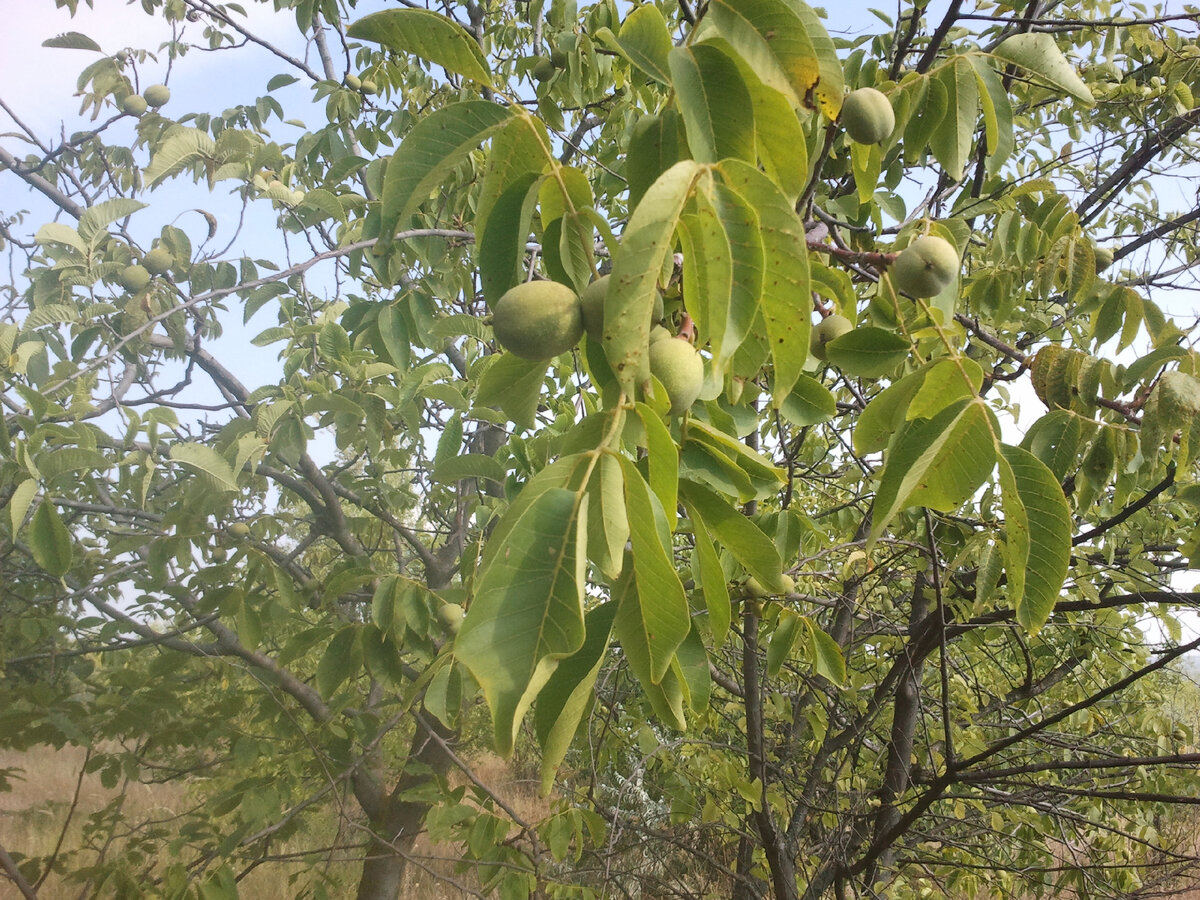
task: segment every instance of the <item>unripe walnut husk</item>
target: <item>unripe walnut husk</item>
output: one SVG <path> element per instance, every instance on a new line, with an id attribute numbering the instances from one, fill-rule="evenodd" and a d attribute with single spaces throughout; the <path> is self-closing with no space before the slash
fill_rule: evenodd
<path id="1" fill-rule="evenodd" d="M 698 398 L 702 389 L 704 378 L 703 361 L 698 351 L 684 338 L 671 338 L 651 343 L 649 347 L 649 363 L 651 372 L 663 386 L 670 401 L 669 415 L 678 416 L 689 409 Z"/>
<path id="2" fill-rule="evenodd" d="M 143 96 L 136 94 L 132 94 L 127 96 L 122 100 L 120 105 L 123 112 L 127 114 L 139 117 L 145 114 L 148 108 L 148 104 L 146 100 Z"/>
<path id="3" fill-rule="evenodd" d="M 935 296 L 955 281 L 959 271 L 960 263 L 957 249 L 946 240 L 934 235 L 926 235 L 916 239 L 898 255 L 891 269 L 893 284 L 899 292 L 915 298 L 927 298 Z"/>
<path id="4" fill-rule="evenodd" d="M 559 355 L 577 344 L 584 330 L 582 308 L 579 297 L 569 288 L 556 282 L 536 281 L 522 284 L 510 289 L 495 304 L 492 325 L 496 339 L 505 349 L 520 357 L 531 360 L 547 360 Z"/>
<path id="5" fill-rule="evenodd" d="M 814 326 L 810 334 L 810 354 L 815 358 L 823 361 L 827 360 L 826 345 L 835 339 L 852 330 L 854 326 L 850 320 L 844 316 L 835 314 L 825 318 Z"/>
<path id="6" fill-rule="evenodd" d="M 590 340 L 599 342 L 603 339 L 604 325 L 604 307 L 611 276 L 605 275 L 588 284 L 580 296 L 584 325 Z M 658 324 L 663 319 L 664 311 L 662 295 L 656 292 L 652 315 L 652 323 Z"/>
<path id="7" fill-rule="evenodd" d="M 155 108 L 163 106 L 170 100 L 171 93 L 167 85 L 157 84 L 146 88 L 143 95 L 148 105 Z"/>
<path id="8" fill-rule="evenodd" d="M 118 277 L 120 284 L 128 291 L 137 293 L 148 286 L 152 278 L 151 274 L 144 266 L 135 264 L 125 267 Z"/>
<path id="9" fill-rule="evenodd" d="M 349 89 L 357 91 L 361 89 L 362 85 L 362 80 L 356 75 L 352 73 L 348 73 L 344 79 L 344 83 Z"/>
<path id="10" fill-rule="evenodd" d="M 895 116 L 889 100 L 882 92 L 870 87 L 856 90 L 845 96 L 839 120 L 851 140 L 861 144 L 874 144 L 885 140 L 895 128 Z"/>
<path id="11" fill-rule="evenodd" d="M 551 59 L 542 56 L 534 65 L 530 70 L 533 78 L 540 82 L 544 82 L 549 80 L 553 77 L 557 70 Z"/>
<path id="12" fill-rule="evenodd" d="M 166 247 L 156 247 L 146 254 L 142 261 L 142 265 L 153 275 L 162 275 L 168 272 L 174 263 L 172 255 Z"/>

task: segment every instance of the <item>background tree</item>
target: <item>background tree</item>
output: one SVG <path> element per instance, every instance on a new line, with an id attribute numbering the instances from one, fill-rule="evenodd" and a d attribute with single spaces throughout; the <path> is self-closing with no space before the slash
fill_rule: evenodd
<path id="1" fill-rule="evenodd" d="M 360 899 L 397 897 L 418 835 L 460 843 L 466 889 L 503 896 L 928 896 L 1061 892 L 1127 897 L 1188 867 L 1190 847 L 1171 838 L 1177 807 L 1195 803 L 1193 734 L 1174 704 L 1180 659 L 1200 645 L 1180 617 L 1200 596 L 1178 588 L 1199 546 L 1200 371 L 1181 312 L 1193 304 L 1196 14 L 1101 3 L 950 4 L 939 19 L 923 2 L 854 29 L 795 0 L 661 4 L 473 3 L 371 10 L 353 2 L 277 1 L 300 30 L 303 53 L 252 32 L 235 4 L 144 0 L 146 12 L 174 24 L 170 43 L 107 53 L 83 33 L 62 34 L 51 46 L 95 54 L 78 82 L 91 127 L 56 141 L 16 124 L 1 146 L 11 279 L 0 336 L 3 403 L 0 735 L 9 747 L 83 745 L 104 782 L 181 780 L 196 802 L 176 823 L 128 821 L 118 802 L 92 817 L 101 848 L 30 857 L 6 846 L 0 866 L 28 897 L 56 870 L 98 894 L 230 897 L 254 868 L 289 865 L 294 895 L 340 894 L 339 876 L 316 862 L 353 856 Z M 267 92 L 225 111 L 177 109 L 162 89 L 197 50 L 272 54 Z M 270 204 L 287 244 L 274 259 L 214 244 L 218 215 L 187 215 L 170 188 L 192 184 L 231 194 L 246 214 Z M 536 755 L 544 789 L 559 788 L 545 818 L 528 819 L 470 769 L 471 749 Z M 601 274 L 583 339 L 557 355 L 549 334 L 583 330 L 571 305 L 541 319 L 546 296 L 580 293 Z M 247 326 L 271 367 L 221 348 Z M 838 120 L 846 90 L 861 90 L 845 127 Z"/>

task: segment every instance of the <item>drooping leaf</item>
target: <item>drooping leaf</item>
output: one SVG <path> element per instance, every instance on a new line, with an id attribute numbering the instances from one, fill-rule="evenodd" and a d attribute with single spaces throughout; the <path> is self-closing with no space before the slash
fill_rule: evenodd
<path id="1" fill-rule="evenodd" d="M 837 685 L 844 684 L 846 676 L 845 661 L 841 649 L 831 636 L 823 630 L 810 617 L 803 617 L 809 640 L 809 654 L 817 674 Z"/>
<path id="2" fill-rule="evenodd" d="M 492 308 L 503 294 L 521 281 L 521 269 L 536 203 L 540 174 L 528 171 L 514 180 L 492 205 L 486 224 L 477 234 L 478 251 L 477 256 L 481 286 L 485 302 Z"/>
<path id="3" fill-rule="evenodd" d="M 695 549 L 693 560 L 693 575 L 703 594 L 715 647 L 720 647 L 727 637 L 732 617 L 732 609 L 728 586 L 718 553 L 709 534 L 702 523 L 697 528 L 693 522 Z"/>
<path id="4" fill-rule="evenodd" d="M 1067 60 L 1058 46 L 1052 34 L 1043 32 L 1010 35 L 991 52 L 996 58 L 1017 65 L 1043 83 L 1090 105 L 1095 101 L 1090 90 Z"/>
<path id="5" fill-rule="evenodd" d="M 657 279 L 666 257 L 671 251 L 676 224 L 700 172 L 699 164 L 689 160 L 676 164 L 652 185 L 631 217 L 623 238 L 620 252 L 615 260 L 606 302 L 603 345 L 612 370 L 622 388 L 632 397 L 635 386 L 648 378 L 648 343 Z"/>
<path id="6" fill-rule="evenodd" d="M 650 485 L 665 511 L 677 508 L 678 467 L 678 448 L 667 427 L 659 415 L 645 403 L 638 403 L 636 408 L 645 431 Z"/>
<path id="7" fill-rule="evenodd" d="M 148 187 L 154 187 L 166 178 L 178 173 L 195 161 L 213 157 L 216 148 L 215 141 L 205 132 L 197 129 L 175 126 L 170 129 L 143 172 L 143 177 Z"/>
<path id="8" fill-rule="evenodd" d="M 381 200 L 380 239 L 386 245 L 400 227 L 450 171 L 457 167 L 464 157 L 508 121 L 514 114 L 511 109 L 486 100 L 467 100 L 443 107 L 418 120 L 387 164 Z"/>
<path id="9" fill-rule="evenodd" d="M 541 770 L 541 794 L 547 796 L 553 785 L 554 777 L 567 752 L 581 720 L 592 699 L 592 690 L 609 644 L 617 603 L 610 600 L 589 611 L 585 618 L 585 640 L 578 652 L 562 660 L 537 697 L 534 715 L 535 728 L 542 751 Z"/>
<path id="10" fill-rule="evenodd" d="M 704 528 L 752 575 L 770 590 L 781 589 L 780 577 L 783 570 L 782 560 L 775 545 L 754 522 L 728 504 L 721 496 L 703 486 L 691 481 L 682 481 L 680 486 L 682 498 L 696 529 Z"/>
<path id="11" fill-rule="evenodd" d="M 406 8 L 386 10 L 370 14 L 352 23 L 347 29 L 348 37 L 375 42 L 396 51 L 408 53 L 441 66 L 445 69 L 485 85 L 490 84 L 491 74 L 479 44 L 460 24 L 445 16 L 428 10 Z"/>
<path id="12" fill-rule="evenodd" d="M 502 484 L 507 474 L 506 470 L 495 458 L 481 454 L 455 455 L 439 460 L 432 473 L 432 481 L 449 484 L 468 478 L 484 478 Z"/>
<path id="13" fill-rule="evenodd" d="M 836 400 L 828 388 L 813 378 L 802 374 L 798 378 L 790 393 L 779 403 L 779 409 L 784 418 L 796 426 L 803 427 L 818 424 L 834 417 L 837 412 Z"/>
<path id="14" fill-rule="evenodd" d="M 321 696 L 327 700 L 331 698 L 337 689 L 361 667 L 363 657 L 358 625 L 345 625 L 337 632 L 329 643 L 318 665 L 315 676 L 316 687 Z"/>
<path id="15" fill-rule="evenodd" d="M 671 37 L 661 11 L 654 4 L 645 4 L 634 9 L 622 23 L 617 38 L 617 45 L 630 61 L 647 75 L 664 85 L 671 85 L 668 57 L 672 47 Z"/>
<path id="16" fill-rule="evenodd" d="M 528 361 L 510 353 L 498 354 L 481 376 L 475 400 L 476 406 L 495 406 L 502 410 L 512 422 L 522 429 L 532 428 L 549 361 Z"/>
<path id="17" fill-rule="evenodd" d="M 624 552 L 629 538 L 630 528 L 624 493 L 623 469 L 618 459 L 610 453 L 603 453 L 597 461 L 596 468 L 589 482 L 588 525 L 588 553 L 593 562 L 604 575 L 614 581 L 620 576 L 624 560 Z"/>
<path id="18" fill-rule="evenodd" d="M 763 254 L 763 272 L 761 294 L 762 313 L 774 368 L 774 405 L 778 408 L 799 378 L 808 350 L 812 301 L 806 237 L 804 227 L 787 197 L 764 175 L 755 168 L 736 161 L 726 161 L 720 166 L 724 181 L 757 211 Z"/>
<path id="19" fill-rule="evenodd" d="M 636 588 L 636 603 L 622 603 L 614 627 L 625 651 L 632 660 L 636 653 L 644 662 L 645 672 L 650 682 L 657 684 L 663 680 L 679 644 L 683 641 L 691 627 L 685 591 L 672 561 L 669 535 L 663 509 L 636 468 L 629 460 L 622 458 L 626 506 L 629 517 L 632 566 Z"/>
<path id="20" fill-rule="evenodd" d="M 708 191 L 698 191 L 689 203 L 687 213 L 680 219 L 679 236 L 683 251 L 682 285 L 689 313 L 696 327 L 699 342 L 708 344 L 714 360 L 714 367 L 719 371 L 733 355 L 743 335 L 730 328 L 733 288 L 733 266 L 731 244 L 718 210 L 710 198 Z"/>
<path id="21" fill-rule="evenodd" d="M 577 652 L 585 640 L 582 594 L 586 556 L 586 529 L 579 526 L 586 518 L 587 497 L 562 488 L 549 488 L 526 506 L 512 508 L 506 516 L 514 516 L 497 547 L 495 533 L 482 562 L 470 608 L 455 642 L 455 654 L 482 687 L 492 714 L 496 748 L 504 757 L 510 754 L 522 718 L 560 660 Z"/>
<path id="22" fill-rule="evenodd" d="M 36 563 L 49 574 L 60 577 L 69 571 L 73 555 L 73 549 L 70 534 L 58 513 L 52 501 L 45 497 L 34 513 L 28 534 L 30 550 Z"/>
<path id="23" fill-rule="evenodd" d="M 947 112 L 945 118 L 929 137 L 929 145 L 935 157 L 942 164 L 951 180 L 960 180 L 970 157 L 979 109 L 979 87 L 974 69 L 964 56 L 955 56 L 939 69 L 935 77 L 944 88 L 947 101 Z"/>
<path id="24" fill-rule="evenodd" d="M 950 406 L 933 419 L 910 423 L 887 454 L 875 500 L 870 541 L 877 539 L 900 510 L 912 506 L 924 506 L 941 511 L 952 511 L 967 499 L 983 482 L 995 466 L 995 436 L 990 410 L 981 400 L 970 400 Z"/>
<path id="25" fill-rule="evenodd" d="M 727 158 L 737 158 L 753 165 L 756 159 L 753 100 L 736 64 L 713 45 L 700 44 L 693 47 L 677 47 L 670 52 L 669 61 L 672 78 L 687 131 L 688 144 L 696 161 L 711 163 Z"/>
<path id="26" fill-rule="evenodd" d="M 1005 571 L 1008 577 L 1008 597 L 1016 608 L 1018 622 L 1030 633 L 1038 632 L 1052 611 L 1067 574 L 1071 547 L 1071 527 L 1070 510 L 1059 483 L 1047 467 L 1029 452 L 1003 443 L 999 449 L 999 469 L 1005 524 Z"/>

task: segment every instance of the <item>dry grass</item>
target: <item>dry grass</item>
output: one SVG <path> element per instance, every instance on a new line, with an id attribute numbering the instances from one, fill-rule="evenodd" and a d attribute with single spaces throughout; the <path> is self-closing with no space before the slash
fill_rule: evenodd
<path id="1" fill-rule="evenodd" d="M 26 753 L 0 750 L 0 769 L 19 768 L 24 774 L 11 779 L 12 791 L 0 794 L 0 846 L 25 857 L 50 855 L 61 838 L 63 854 L 70 854 L 71 869 L 96 861 L 97 849 L 86 849 L 82 825 L 90 814 L 121 797 L 123 821 L 130 823 L 167 820 L 188 810 L 189 799 L 184 786 L 129 784 L 111 789 L 103 787 L 98 774 L 81 775 L 86 755 L 80 748 L 42 748 Z M 448 900 L 476 895 L 478 883 L 468 872 L 459 872 L 460 847 L 433 845 L 426 837 L 417 840 L 402 897 L 414 900 Z M 525 821 L 538 821 L 547 813 L 548 803 L 537 796 L 537 781 L 515 775 L 504 761 L 488 754 L 471 762 L 475 775 L 483 783 L 492 786 L 507 805 Z M 279 863 L 264 864 L 253 871 L 238 885 L 244 900 L 278 900 L 290 895 L 286 876 L 313 863 Z M 290 842 L 273 846 L 275 853 L 285 854 L 333 840 L 338 828 L 331 814 L 329 823 Z M 82 886 L 52 874 L 39 889 L 39 900 L 76 900 Z M 359 872 L 359 863 L 352 860 L 330 861 L 326 867 L 327 875 L 350 892 Z M 78 789 L 78 800 L 65 834 L 63 828 Z M 119 838 L 108 849 L 108 854 L 120 853 L 122 842 Z M 7 884 L 0 878 L 0 898 L 6 898 Z M 462 784 L 467 779 L 458 774 L 452 781 Z"/>

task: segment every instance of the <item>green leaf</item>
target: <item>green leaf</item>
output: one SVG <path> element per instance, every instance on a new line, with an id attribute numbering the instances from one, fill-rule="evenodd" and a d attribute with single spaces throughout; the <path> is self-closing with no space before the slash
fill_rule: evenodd
<path id="1" fill-rule="evenodd" d="M 719 32 L 747 62 L 767 85 L 786 94 L 794 107 L 806 106 L 811 91 L 820 109 L 829 120 L 836 120 L 844 93 L 842 70 L 832 43 L 814 12 L 799 0 L 713 0 L 708 12 Z"/>
<path id="2" fill-rule="evenodd" d="M 674 245 L 673 236 L 679 217 L 701 171 L 698 163 L 688 160 L 676 164 L 652 185 L 632 215 L 624 233 L 620 251 L 615 260 L 605 307 L 603 346 L 613 372 L 626 394 L 633 396 L 636 386 L 648 380 L 648 342 L 658 275 Z"/>
<path id="3" fill-rule="evenodd" d="M 585 641 L 578 652 L 561 661 L 538 696 L 534 716 L 535 728 L 542 753 L 540 774 L 542 796 L 548 795 L 553 785 L 554 777 L 567 752 L 584 714 L 591 702 L 593 686 L 603 663 L 610 639 L 617 603 L 609 600 L 588 612 L 585 619 Z"/>
<path id="4" fill-rule="evenodd" d="M 988 157 L 985 168 L 988 175 L 995 175 L 1012 154 L 1015 147 L 1013 132 L 1013 113 L 1010 99 L 999 76 L 983 57 L 972 54 L 967 57 L 973 67 L 982 91 L 980 95 L 985 125 L 985 134 Z"/>
<path id="5" fill-rule="evenodd" d="M 38 484 L 35 480 L 30 479 L 22 482 L 14 489 L 8 502 L 9 514 L 14 536 L 23 526 L 29 508 L 37 494 Z"/>
<path id="6" fill-rule="evenodd" d="M 613 634 L 621 644 L 621 650 L 656 715 L 663 721 L 678 730 L 686 729 L 684 710 L 684 691 L 675 665 L 670 665 L 658 682 L 652 681 L 650 656 L 646 643 L 645 618 L 641 603 L 641 598 L 634 574 L 634 568 L 631 563 L 613 589 L 613 599 L 619 604 L 613 627 Z M 675 656 L 668 661 L 674 664 Z"/>
<path id="7" fill-rule="evenodd" d="M 890 373 L 908 356 L 910 349 L 909 342 L 899 335 L 881 328 L 868 326 L 856 328 L 825 345 L 829 362 L 847 374 L 867 378 L 881 377 Z"/>
<path id="8" fill-rule="evenodd" d="M 484 170 L 476 210 L 475 228 L 478 235 L 483 233 L 494 206 L 502 194 L 530 173 L 543 174 L 550 160 L 550 140 L 543 123 L 538 119 L 528 116 L 516 116 L 493 135 Z"/>
<path id="9" fill-rule="evenodd" d="M 386 10 L 368 15 L 352 23 L 347 30 L 348 36 L 381 44 L 390 49 L 410 54 L 441 66 L 448 72 L 456 73 L 484 85 L 491 84 L 491 74 L 479 44 L 461 25 L 446 16 L 427 10 L 408 8 Z"/>
<path id="10" fill-rule="evenodd" d="M 146 186 L 152 188 L 164 179 L 180 172 L 190 164 L 199 160 L 214 157 L 216 146 L 212 138 L 205 132 L 197 129 L 174 125 L 167 133 L 162 143 L 153 154 L 150 162 L 142 173 Z"/>
<path id="11" fill-rule="evenodd" d="M 482 687 L 492 714 L 497 752 L 509 756 L 522 718 L 560 660 L 577 652 L 585 641 L 582 593 L 586 560 L 586 529 L 579 526 L 586 517 L 587 497 L 562 488 L 549 488 L 527 505 L 511 508 L 505 518 L 513 517 L 504 532 L 492 535 L 482 561 L 469 610 L 455 642 L 455 654 Z"/>
<path id="12" fill-rule="evenodd" d="M 949 407 L 933 419 L 910 424 L 899 436 L 886 457 L 875 500 L 872 527 L 869 540 L 873 544 L 899 511 L 910 506 L 924 506 L 941 511 L 952 511 L 967 499 L 985 480 L 995 465 L 995 440 L 990 410 L 982 401 L 971 400 Z"/>
<path id="13" fill-rule="evenodd" d="M 621 603 L 614 627 L 624 650 L 641 679 L 657 684 L 663 680 L 678 647 L 690 630 L 690 618 L 685 591 L 673 564 L 665 513 L 632 462 L 622 457 L 626 504 L 629 518 L 633 573 L 636 603 Z"/>
<path id="14" fill-rule="evenodd" d="M 1046 466 L 1030 453 L 1018 447 L 1002 444 L 999 448 L 999 468 L 1005 524 L 1005 568 L 1008 578 L 1008 596 L 1016 608 L 1018 621 L 1029 633 L 1036 633 L 1048 618 L 1059 596 L 1069 566 L 1071 545 L 1071 520 L 1069 507 L 1058 481 Z"/>
<path id="15" fill-rule="evenodd" d="M 713 636 L 714 646 L 719 647 L 723 644 L 728 634 L 732 617 L 732 609 L 728 585 L 715 545 L 702 523 L 693 523 L 693 535 L 695 546 L 693 561 L 693 575 L 703 594 L 709 617 L 709 626 Z"/>
<path id="16" fill-rule="evenodd" d="M 774 368 L 773 388 L 777 408 L 799 378 L 808 350 L 812 299 L 805 230 L 791 203 L 775 184 L 755 168 L 737 161 L 730 160 L 720 164 L 723 181 L 741 196 L 757 213 L 762 245 L 763 272 L 761 280 L 761 308 Z M 735 246 L 734 263 L 741 257 Z"/>
<path id="17" fill-rule="evenodd" d="M 984 377 L 982 369 L 973 359 L 963 356 L 953 359 L 943 359 L 926 366 L 922 371 L 921 386 L 912 399 L 905 414 L 905 419 L 931 418 L 952 404 L 978 395 Z"/>
<path id="18" fill-rule="evenodd" d="M 689 154 L 680 114 L 671 106 L 658 115 L 647 115 L 640 118 L 634 127 L 625 159 L 625 174 L 629 185 L 628 200 L 630 208 L 636 208 L 651 185 L 664 173 L 679 161 L 688 158 Z"/>
<path id="19" fill-rule="evenodd" d="M 863 455 L 880 451 L 886 448 L 893 434 L 904 425 L 909 404 L 924 382 L 926 370 L 923 368 L 898 380 L 873 398 L 860 415 L 853 434 L 853 445 L 856 453 Z"/>
<path id="20" fill-rule="evenodd" d="M 702 485 L 686 480 L 680 484 L 682 498 L 697 531 L 703 527 L 753 576 L 770 590 L 783 590 L 780 579 L 784 565 L 775 544 L 755 523 L 731 506 L 726 500 Z"/>
<path id="21" fill-rule="evenodd" d="M 35 241 L 40 244 L 53 243 L 63 244 L 79 251 L 80 254 L 86 255 L 89 251 L 88 246 L 74 228 L 64 223 L 47 223 L 39 228 L 35 236 Z"/>
<path id="22" fill-rule="evenodd" d="M 477 258 L 482 292 L 486 303 L 492 308 L 502 295 L 521 281 L 521 267 L 526 251 L 526 245 L 537 200 L 538 188 L 542 176 L 534 171 L 520 176 L 499 196 L 491 207 L 486 224 L 478 234 Z"/>
<path id="23" fill-rule="evenodd" d="M 349 624 L 342 627 L 330 641 L 317 667 L 315 675 L 315 684 L 320 695 L 327 700 L 332 698 L 337 689 L 355 672 L 361 667 L 363 657 L 362 648 L 359 639 L 359 626 Z"/>
<path id="24" fill-rule="evenodd" d="M 679 467 L 678 448 L 662 418 L 647 404 L 640 402 L 635 406 L 645 429 L 650 485 L 661 504 L 664 510 L 675 510 L 677 505 L 678 471 Z"/>
<path id="25" fill-rule="evenodd" d="M 70 31 L 58 35 L 42 42 L 42 46 L 48 48 L 75 49 L 102 52 L 102 48 L 93 39 L 82 33 Z"/>
<path id="26" fill-rule="evenodd" d="M 709 343 L 715 369 L 720 370 L 734 354 L 753 318 L 758 302 L 758 292 L 751 298 L 745 298 L 747 289 L 744 283 L 738 286 L 739 298 L 753 303 L 751 310 L 732 320 L 731 312 L 736 309 L 733 300 L 733 265 L 731 244 L 720 214 L 707 192 L 697 192 L 688 207 L 688 212 L 680 219 L 679 236 L 683 252 L 682 286 L 684 295 L 688 298 L 688 311 L 697 329 L 699 343 Z M 743 246 L 739 269 L 755 248 Z M 756 241 L 758 253 L 761 260 L 761 244 Z M 749 319 L 739 326 L 748 313 Z"/>
<path id="27" fill-rule="evenodd" d="M 496 354 L 491 363 L 481 376 L 474 405 L 484 407 L 495 406 L 502 410 L 509 419 L 521 429 L 532 429 L 549 361 L 527 361 L 510 353 Z"/>
<path id="28" fill-rule="evenodd" d="M 408 325 L 402 310 L 398 304 L 393 303 L 383 307 L 378 313 L 376 324 L 383 347 L 389 359 L 398 368 L 407 370 L 411 357 L 411 349 L 408 332 Z"/>
<path id="29" fill-rule="evenodd" d="M 809 655 L 813 662 L 816 673 L 836 685 L 844 684 L 846 677 L 845 661 L 841 649 L 831 636 L 824 631 L 809 617 L 804 617 L 803 621 L 808 633 L 809 643 Z"/>
<path id="30" fill-rule="evenodd" d="M 439 461 L 432 472 L 432 480 L 444 484 L 452 484 L 468 478 L 486 478 L 503 485 L 508 472 L 495 458 L 479 454 L 465 454 L 448 457 Z"/>
<path id="31" fill-rule="evenodd" d="M 344 224 L 347 222 L 347 215 L 341 201 L 332 192 L 322 189 L 316 189 L 307 191 L 301 206 L 314 209 L 322 213 L 326 217 L 334 219 Z"/>
<path id="32" fill-rule="evenodd" d="M 36 563 L 49 574 L 59 577 L 65 575 L 70 568 L 73 554 L 73 548 L 70 535 L 54 505 L 48 498 L 44 498 L 34 514 L 29 531 L 29 543 L 32 554 Z"/>
<path id="33" fill-rule="evenodd" d="M 236 474 L 227 460 L 215 450 L 205 445 L 194 443 L 179 443 L 172 445 L 170 452 L 171 459 L 199 472 L 215 487 L 220 490 L 237 491 Z"/>
<path id="34" fill-rule="evenodd" d="M 834 417 L 837 412 L 836 400 L 831 392 L 821 383 L 806 375 L 800 375 L 791 391 L 778 406 L 781 413 L 793 425 L 804 427 L 821 423 Z M 778 396 L 778 391 L 773 391 L 774 396 Z M 855 434 L 856 444 L 858 433 L 856 429 Z"/>
<path id="35" fill-rule="evenodd" d="M 935 157 L 942 165 L 951 179 L 957 181 L 962 177 L 966 165 L 970 157 L 979 109 L 979 87 L 974 69 L 965 56 L 955 56 L 940 68 L 934 76 L 945 88 L 947 101 L 947 115 L 929 137 L 929 145 Z"/>
<path id="36" fill-rule="evenodd" d="M 1016 65 L 1047 85 L 1090 105 L 1094 104 L 1094 98 L 1090 90 L 1067 60 L 1058 46 L 1053 35 L 1044 32 L 1011 35 L 991 52 L 996 58 Z"/>
<path id="37" fill-rule="evenodd" d="M 737 158 L 753 165 L 756 159 L 753 100 L 737 66 L 730 58 L 712 45 L 701 44 L 691 47 L 677 47 L 670 51 L 669 62 L 674 87 L 687 132 L 688 144 L 697 162 L 713 163 L 726 158 Z"/>
<path id="38" fill-rule="evenodd" d="M 588 514 L 588 544 L 589 556 L 598 569 L 609 579 L 616 580 L 621 573 L 626 545 L 629 539 L 630 528 L 624 493 L 623 470 L 617 457 L 609 453 L 601 453 L 588 486 L 589 493 Z"/>
<path id="39" fill-rule="evenodd" d="M 386 246 L 398 230 L 427 198 L 437 185 L 473 150 L 514 115 L 511 109 L 486 100 L 467 100 L 444 107 L 419 120 L 408 133 L 387 165 L 381 200 L 380 239 Z"/>
<path id="40" fill-rule="evenodd" d="M 617 36 L 617 45 L 627 58 L 647 75 L 666 86 L 671 84 L 668 59 L 672 46 L 672 41 L 664 18 L 660 10 L 651 3 L 635 8 L 624 20 Z"/>
<path id="41" fill-rule="evenodd" d="M 802 617 L 790 609 L 782 609 L 779 614 L 779 619 L 768 641 L 766 657 L 767 667 L 767 676 L 772 677 L 777 676 L 783 664 L 787 659 L 801 630 Z"/>
<path id="42" fill-rule="evenodd" d="M 147 204 L 128 198 L 118 197 L 95 204 L 83 212 L 79 219 L 78 228 L 80 236 L 91 244 L 95 244 L 96 238 L 106 233 L 107 226 L 144 208 Z"/>

